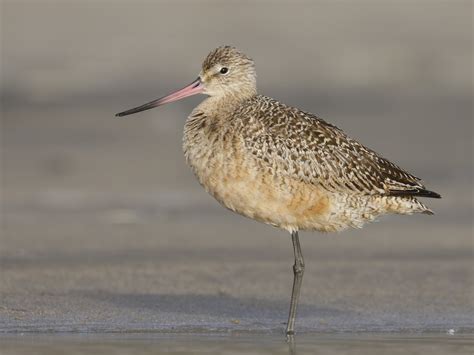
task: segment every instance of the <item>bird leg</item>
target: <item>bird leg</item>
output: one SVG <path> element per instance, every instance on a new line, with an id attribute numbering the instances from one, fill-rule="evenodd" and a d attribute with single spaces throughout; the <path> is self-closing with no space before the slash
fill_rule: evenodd
<path id="1" fill-rule="evenodd" d="M 295 231 L 291 234 L 294 252 L 295 262 L 293 266 L 294 277 L 291 300 L 290 305 L 289 315 L 286 332 L 287 335 L 293 335 L 296 316 L 296 313 L 304 271 L 305 266 L 300 244 L 299 239 L 298 233 L 299 232 Z"/>

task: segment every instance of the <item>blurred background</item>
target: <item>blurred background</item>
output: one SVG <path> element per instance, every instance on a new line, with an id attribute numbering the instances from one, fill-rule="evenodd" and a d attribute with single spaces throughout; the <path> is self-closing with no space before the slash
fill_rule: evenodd
<path id="1" fill-rule="evenodd" d="M 210 50 L 222 44 L 235 45 L 256 61 L 259 92 L 318 115 L 345 130 L 351 136 L 425 180 L 428 187 L 444 196 L 442 200 L 425 200 L 436 216 L 386 217 L 380 222 L 336 235 L 301 233 L 307 268 L 303 285 L 300 327 L 312 330 L 376 330 L 473 328 L 472 216 L 473 212 L 473 94 L 472 1 L 289 1 L 285 2 L 197 1 L 20 1 L 1 0 L 1 145 L 0 330 L 24 329 L 136 329 L 184 327 L 256 329 L 284 327 L 291 288 L 293 259 L 290 239 L 285 232 L 245 219 L 222 208 L 200 187 L 184 160 L 181 149 L 182 129 L 187 115 L 204 97 L 195 97 L 124 119 L 116 119 L 113 114 L 162 96 L 191 82 L 199 73 L 201 62 Z"/>

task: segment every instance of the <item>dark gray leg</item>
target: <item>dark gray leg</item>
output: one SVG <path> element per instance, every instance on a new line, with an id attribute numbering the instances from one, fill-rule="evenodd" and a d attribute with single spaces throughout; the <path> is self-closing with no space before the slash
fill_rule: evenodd
<path id="1" fill-rule="evenodd" d="M 290 306 L 289 317 L 287 325 L 286 334 L 289 335 L 293 335 L 296 316 L 296 313 L 304 271 L 304 262 L 297 230 L 291 234 L 294 251 L 295 262 L 293 266 L 294 275 L 294 279 L 291 299 Z"/>

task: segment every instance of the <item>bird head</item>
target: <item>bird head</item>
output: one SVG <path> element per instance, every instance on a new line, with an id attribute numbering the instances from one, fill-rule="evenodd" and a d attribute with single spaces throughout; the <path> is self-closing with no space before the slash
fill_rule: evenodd
<path id="1" fill-rule="evenodd" d="M 201 71 L 197 79 L 187 86 L 168 95 L 140 106 L 115 114 L 120 117 L 132 114 L 146 110 L 185 98 L 200 93 L 215 97 L 230 97 L 244 99 L 252 96 L 256 94 L 256 77 L 255 66 L 253 60 L 235 48 L 230 46 L 221 46 L 210 52 L 204 60 Z"/>

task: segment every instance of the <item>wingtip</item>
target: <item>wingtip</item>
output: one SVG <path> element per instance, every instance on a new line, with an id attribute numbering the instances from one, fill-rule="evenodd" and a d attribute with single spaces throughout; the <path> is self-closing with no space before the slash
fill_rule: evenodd
<path id="1" fill-rule="evenodd" d="M 441 199 L 442 197 L 441 195 L 433 191 L 431 191 L 427 190 L 426 195 L 422 196 L 425 197 L 427 197 Z"/>
<path id="2" fill-rule="evenodd" d="M 439 199 L 442 198 L 441 195 L 433 191 L 428 190 L 424 189 L 418 189 L 414 190 L 391 190 L 390 193 L 391 196 L 405 196 L 420 197 L 431 198 L 435 198 Z"/>

